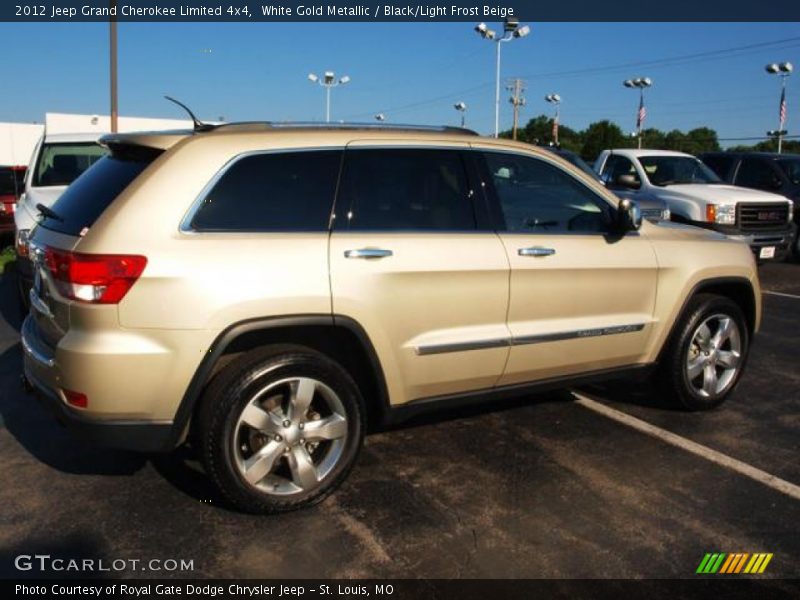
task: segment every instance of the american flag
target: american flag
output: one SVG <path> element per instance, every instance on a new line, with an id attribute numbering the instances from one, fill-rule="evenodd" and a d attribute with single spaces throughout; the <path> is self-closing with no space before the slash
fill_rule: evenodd
<path id="1" fill-rule="evenodd" d="M 641 128 L 641 127 L 645 120 L 647 113 L 643 100 L 643 96 L 640 96 L 640 103 L 637 115 L 637 120 L 636 125 L 637 129 Z"/>
<path id="2" fill-rule="evenodd" d="M 556 141 L 557 143 L 558 137 L 559 123 L 557 118 L 553 118 L 552 129 L 552 137 L 555 143 Z"/>
<path id="3" fill-rule="evenodd" d="M 783 129 L 787 116 L 787 109 L 785 95 L 785 87 L 782 91 L 779 108 L 780 129 Z"/>

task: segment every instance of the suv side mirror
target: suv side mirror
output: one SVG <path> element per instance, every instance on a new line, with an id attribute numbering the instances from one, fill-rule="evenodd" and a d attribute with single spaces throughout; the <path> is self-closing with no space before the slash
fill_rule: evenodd
<path id="1" fill-rule="evenodd" d="M 618 205 L 617 212 L 617 230 L 622 233 L 629 231 L 635 231 L 640 229 L 642 222 L 642 214 L 639 205 L 634 201 L 626 198 L 621 200 Z"/>
<path id="2" fill-rule="evenodd" d="M 630 174 L 620 174 L 614 181 L 614 185 L 621 188 L 630 189 L 639 189 L 641 185 L 634 175 Z"/>

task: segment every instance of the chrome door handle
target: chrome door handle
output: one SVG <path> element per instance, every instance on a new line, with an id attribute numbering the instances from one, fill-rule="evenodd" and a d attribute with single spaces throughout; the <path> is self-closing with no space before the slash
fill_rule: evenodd
<path id="1" fill-rule="evenodd" d="M 345 250 L 344 254 L 345 258 L 359 258 L 368 259 L 388 257 L 393 255 L 392 251 L 387 249 L 373 248 L 362 248 L 360 249 Z"/>
<path id="2" fill-rule="evenodd" d="M 550 256 L 556 253 L 555 249 L 536 246 L 533 247 L 521 248 L 517 251 L 520 256 L 533 256 L 537 257 Z"/>

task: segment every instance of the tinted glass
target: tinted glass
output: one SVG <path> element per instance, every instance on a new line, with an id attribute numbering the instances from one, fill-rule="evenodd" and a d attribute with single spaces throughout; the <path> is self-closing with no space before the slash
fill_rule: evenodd
<path id="1" fill-rule="evenodd" d="M 339 197 L 337 201 L 338 225 L 344 229 L 367 230 L 475 230 L 476 222 L 463 162 L 459 151 L 415 149 L 347 150 Z"/>
<path id="2" fill-rule="evenodd" d="M 42 147 L 31 182 L 34 187 L 69 185 L 91 166 L 107 153 L 106 149 L 93 142 L 87 143 L 47 143 Z"/>
<path id="3" fill-rule="evenodd" d="M 607 230 L 610 216 L 610 206 L 582 183 L 560 169 L 541 160 L 519 155 L 499 153 L 486 153 L 487 163 L 505 221 L 505 229 L 512 232 L 551 233 L 603 232 Z"/>
<path id="4" fill-rule="evenodd" d="M 126 187 L 146 168 L 150 161 L 145 159 L 131 160 L 107 156 L 101 159 L 72 183 L 51 208 L 62 220 L 43 217 L 40 224 L 49 229 L 71 235 L 79 235 L 85 227 L 91 227 L 99 216 Z"/>
<path id="5" fill-rule="evenodd" d="M 19 196 L 24 190 L 24 178 L 25 170 L 8 167 L 0 167 L 0 195 L 10 195 Z"/>
<path id="6" fill-rule="evenodd" d="M 657 186 L 663 186 L 680 184 L 711 183 L 721 183 L 720 178 L 710 169 L 696 158 L 688 156 L 643 156 L 638 159 L 651 183 Z"/>
<path id="7" fill-rule="evenodd" d="M 742 161 L 736 176 L 736 184 L 741 186 L 755 188 L 765 190 L 775 190 L 781 186 L 781 181 L 777 173 L 775 173 L 770 165 L 767 161 L 759 159 L 746 159 Z"/>
<path id="8" fill-rule="evenodd" d="M 706 156 L 702 157 L 702 161 L 709 167 L 722 179 L 726 178 L 734 162 L 734 158 L 730 156 L 720 155 L 713 155 L 711 156 Z"/>
<path id="9" fill-rule="evenodd" d="M 257 154 L 241 158 L 228 168 L 206 196 L 192 219 L 191 225 L 195 230 L 212 231 L 325 231 L 328 227 L 341 160 L 341 150 Z"/>
<path id="10" fill-rule="evenodd" d="M 790 181 L 796 185 L 800 185 L 800 159 L 781 159 L 776 162 Z"/>

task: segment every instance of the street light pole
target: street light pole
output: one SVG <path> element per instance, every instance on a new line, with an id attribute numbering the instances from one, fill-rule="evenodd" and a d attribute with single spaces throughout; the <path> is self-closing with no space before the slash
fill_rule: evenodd
<path id="1" fill-rule="evenodd" d="M 781 94 L 779 108 L 779 126 L 777 130 L 767 134 L 774 133 L 777 138 L 777 151 L 779 155 L 782 151 L 782 138 L 788 133 L 784 128 L 787 116 L 786 99 L 786 81 L 793 71 L 793 65 L 789 62 L 784 62 L 780 63 L 773 63 L 766 65 L 765 70 L 770 74 L 777 74 L 781 80 Z"/>
<path id="2" fill-rule="evenodd" d="M 110 62 L 109 66 L 110 70 L 110 129 L 112 133 L 118 132 L 118 99 L 117 50 L 117 24 L 116 17 L 112 16 L 109 21 L 109 30 Z M 111 7 L 116 9 L 116 0 L 111 0 Z"/>
<path id="3" fill-rule="evenodd" d="M 465 128 L 465 118 L 467 107 L 466 103 L 461 101 L 454 104 L 454 108 L 461 113 L 461 128 Z"/>
<path id="4" fill-rule="evenodd" d="M 346 75 L 338 79 L 336 77 L 334 72 L 330 71 L 326 71 L 322 78 L 313 73 L 308 74 L 308 79 L 313 83 L 317 83 L 325 89 L 325 113 L 326 123 L 330 123 L 331 88 L 346 84 L 350 81 L 350 77 Z"/>
<path id="5" fill-rule="evenodd" d="M 473 29 L 484 39 L 496 42 L 495 89 L 495 119 L 494 138 L 499 137 L 500 92 L 501 54 L 501 44 L 513 40 L 511 39 L 526 37 L 530 32 L 530 28 L 528 25 L 520 26 L 518 19 L 510 17 L 504 21 L 504 33 L 503 37 L 498 38 L 496 32 L 488 28 L 486 24 L 482 22 Z"/>
<path id="6" fill-rule="evenodd" d="M 640 92 L 640 101 L 637 116 L 636 126 L 638 142 L 638 148 L 641 149 L 642 145 L 642 134 L 643 124 L 647 114 L 644 101 L 644 89 L 652 86 L 652 80 L 648 77 L 637 77 L 637 78 L 625 80 L 623 83 L 624 86 L 630 88 L 638 88 Z"/>
<path id="7" fill-rule="evenodd" d="M 560 108 L 561 98 L 559 94 L 550 94 L 544 97 L 546 101 L 555 105 L 555 113 L 552 132 L 553 132 L 554 143 L 557 148 L 559 145 L 559 140 L 558 136 L 560 120 Z"/>

